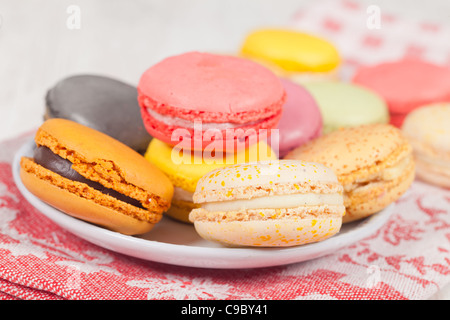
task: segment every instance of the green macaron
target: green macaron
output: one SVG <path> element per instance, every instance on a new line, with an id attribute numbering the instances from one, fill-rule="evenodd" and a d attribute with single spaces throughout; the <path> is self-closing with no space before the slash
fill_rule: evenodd
<path id="1" fill-rule="evenodd" d="M 319 106 L 323 117 L 323 133 L 326 134 L 341 128 L 352 127 L 369 124 L 382 123 L 387 123 L 389 120 L 389 115 L 387 105 L 383 98 L 374 92 L 361 86 L 345 82 L 331 81 L 313 82 L 304 84 L 304 87 L 312 94 Z"/>

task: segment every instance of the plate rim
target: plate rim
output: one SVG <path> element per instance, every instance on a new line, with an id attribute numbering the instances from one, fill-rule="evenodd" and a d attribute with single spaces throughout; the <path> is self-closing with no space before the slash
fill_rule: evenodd
<path id="1" fill-rule="evenodd" d="M 381 211 L 358 222 L 357 227 L 344 233 L 339 233 L 323 241 L 291 247 L 267 248 L 237 247 L 212 247 L 192 246 L 185 244 L 177 244 L 145 239 L 135 236 L 130 236 L 118 233 L 84 221 L 71 216 L 51 206 L 39 199 L 28 191 L 21 181 L 19 172 L 20 168 L 20 157 L 28 155 L 34 146 L 34 139 L 30 139 L 19 148 L 13 158 L 12 168 L 14 181 L 20 193 L 35 209 L 62 228 L 78 237 L 105 249 L 144 260 L 181 266 L 190 267 L 218 269 L 235 269 L 269 267 L 301 262 L 325 256 L 342 248 L 357 242 L 377 231 L 392 216 L 395 203 L 393 203 Z M 188 251 L 189 259 L 185 257 L 176 255 Z M 159 256 L 152 256 L 152 249 L 160 252 Z M 368 227 L 372 227 L 371 232 L 363 234 Z M 117 246 L 118 241 L 123 243 L 122 247 Z M 140 249 L 135 252 L 130 252 L 129 249 Z M 277 259 L 274 259 L 274 254 L 277 254 Z M 169 253 L 164 255 L 164 251 Z"/>

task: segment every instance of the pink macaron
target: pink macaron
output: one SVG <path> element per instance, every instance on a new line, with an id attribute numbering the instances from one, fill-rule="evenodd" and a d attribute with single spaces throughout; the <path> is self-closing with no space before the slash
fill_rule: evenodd
<path id="1" fill-rule="evenodd" d="M 302 86 L 286 79 L 280 79 L 286 92 L 286 100 L 283 106 L 283 112 L 278 127 L 278 139 L 272 134 L 270 141 L 272 148 L 279 151 L 278 153 L 280 158 L 284 157 L 288 152 L 321 135 L 322 131 L 323 123 L 322 115 L 319 107 L 313 96 Z"/>
<path id="2" fill-rule="evenodd" d="M 381 95 L 386 101 L 390 112 L 391 124 L 401 127 L 405 117 L 408 113 L 417 108 L 424 105 L 439 102 L 450 102 L 450 68 L 415 59 L 403 59 L 360 68 L 354 75 L 353 82 L 369 88 Z"/>
<path id="3" fill-rule="evenodd" d="M 195 52 L 190 52 L 169 57 L 152 66 L 144 72 L 138 85 L 138 99 L 144 124 L 151 135 L 171 145 L 196 150 L 205 150 L 208 146 L 212 149 L 233 152 L 259 140 L 261 132 L 270 135 L 270 129 L 276 128 L 280 119 L 286 94 L 279 78 L 266 68 L 249 60 L 232 56 Z"/>

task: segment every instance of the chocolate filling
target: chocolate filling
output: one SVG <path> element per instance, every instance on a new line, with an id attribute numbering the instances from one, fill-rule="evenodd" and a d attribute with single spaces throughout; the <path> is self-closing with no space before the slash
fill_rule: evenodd
<path id="1" fill-rule="evenodd" d="M 103 193 L 111 196 L 119 200 L 140 208 L 145 209 L 139 201 L 104 186 L 97 182 L 87 179 L 72 168 L 72 164 L 70 161 L 59 156 L 54 153 L 48 148 L 44 146 L 40 146 L 34 150 L 34 161 L 41 166 L 70 180 L 84 183 L 93 188 Z"/>

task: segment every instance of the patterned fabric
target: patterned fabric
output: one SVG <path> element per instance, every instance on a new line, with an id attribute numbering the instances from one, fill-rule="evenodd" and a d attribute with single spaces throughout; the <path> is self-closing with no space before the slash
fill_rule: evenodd
<path id="1" fill-rule="evenodd" d="M 318 35 L 327 39 L 336 45 L 344 60 L 343 71 L 344 78 L 349 78 L 356 67 L 363 64 L 374 64 L 386 61 L 395 60 L 403 57 L 418 58 L 439 64 L 450 66 L 450 28 L 429 21 L 410 21 L 386 11 L 381 7 L 350 0 L 323 0 L 314 2 L 314 4 L 298 11 L 294 14 L 291 24 L 293 28 Z"/>
<path id="2" fill-rule="evenodd" d="M 169 265 L 137 259 L 101 248 L 73 235 L 52 222 L 28 203 L 21 194 L 14 183 L 11 169 L 13 156 L 21 145 L 31 137 L 32 133 L 0 143 L 0 299 L 8 300 L 21 299 L 191 299 L 268 299 L 425 299 L 434 294 L 450 282 L 450 190 L 445 190 L 417 181 L 399 201 L 391 218 L 381 229 L 362 240 L 327 256 L 296 264 L 266 268 L 235 270 L 200 269 Z M 314 7 L 307 8 L 295 15 L 293 25 L 324 34 L 338 42 L 353 63 L 362 63 L 354 53 L 369 52 L 373 54 L 391 51 L 381 48 L 391 40 L 385 31 L 372 35 L 372 30 L 362 27 L 356 35 L 346 28 L 354 22 L 358 12 L 366 15 L 366 10 L 349 1 L 334 1 L 323 4 L 314 1 Z M 434 34 L 443 31 L 440 26 L 426 25 L 405 25 L 402 30 L 414 27 L 424 33 Z M 430 39 L 429 47 L 417 42 L 416 47 L 421 49 L 408 50 L 428 56 L 427 51 L 433 43 Z M 405 34 L 405 43 L 396 42 L 396 47 L 411 48 Z M 389 23 L 404 23 L 395 17 L 389 17 Z M 443 60 L 450 58 L 442 51 L 438 54 Z M 423 37 L 409 32 L 414 41 Z M 346 43 L 353 43 L 353 47 L 345 47 Z M 387 28 L 383 21 L 382 29 Z"/>

